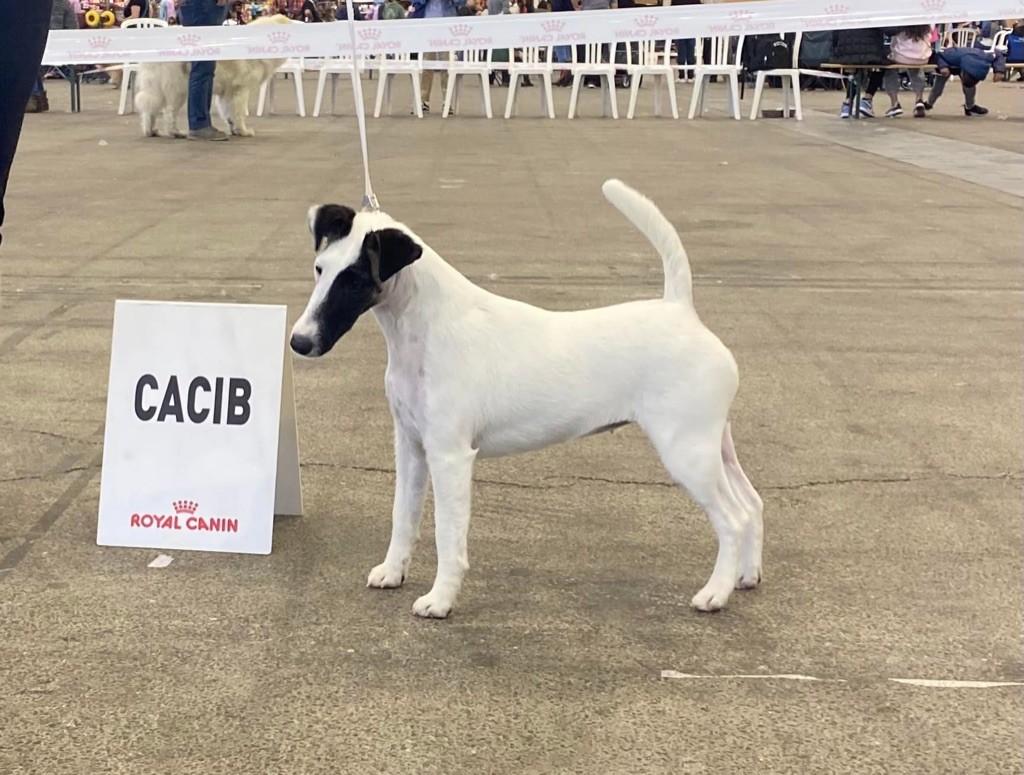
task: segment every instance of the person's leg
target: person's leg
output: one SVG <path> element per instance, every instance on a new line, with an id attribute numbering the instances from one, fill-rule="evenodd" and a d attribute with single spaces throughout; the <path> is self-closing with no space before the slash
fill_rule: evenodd
<path id="1" fill-rule="evenodd" d="M 900 87 L 900 80 L 899 71 L 895 70 L 886 70 L 884 73 L 883 86 L 886 93 L 889 97 L 891 102 L 891 108 L 895 108 L 899 105 L 899 100 L 898 96 Z"/>
<path id="2" fill-rule="evenodd" d="M 0 227 L 4 219 L 3 201 L 27 106 L 42 58 L 48 33 L 52 0 L 38 0 L 28 3 L 11 0 L 0 0 L 0 18 L 4 18 L 4 24 L 0 25 Z"/>
<path id="3" fill-rule="evenodd" d="M 198 61 L 192 63 L 189 79 L 188 110 L 189 133 L 199 132 L 211 128 L 210 108 L 212 103 L 213 85 L 216 61 Z M 215 0 L 188 0 L 180 6 L 179 18 L 183 26 L 217 26 L 223 19 L 226 6 L 218 6 Z"/>
<path id="4" fill-rule="evenodd" d="M 926 103 L 926 107 L 930 109 L 943 94 L 945 87 L 952 74 L 947 70 L 944 74 L 941 72 L 937 72 L 932 88 Z"/>
<path id="5" fill-rule="evenodd" d="M 421 95 L 424 105 L 429 105 L 434 77 L 434 70 L 428 66 L 425 66 L 421 74 Z M 422 56 L 424 62 L 434 61 L 438 60 L 439 56 L 436 52 L 424 52 Z"/>
<path id="6" fill-rule="evenodd" d="M 985 115 L 990 111 L 976 104 L 976 97 L 978 80 L 966 73 L 961 72 L 961 78 L 962 88 L 965 100 L 964 105 L 965 115 L 969 116 L 974 115 Z"/>

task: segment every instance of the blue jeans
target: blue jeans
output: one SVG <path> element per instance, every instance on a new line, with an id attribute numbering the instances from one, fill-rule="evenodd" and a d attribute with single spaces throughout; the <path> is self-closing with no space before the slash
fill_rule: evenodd
<path id="1" fill-rule="evenodd" d="M 213 84 L 216 61 L 200 61 L 192 63 L 189 81 L 188 108 L 189 129 L 193 131 L 211 126 L 210 110 L 213 93 Z M 227 5 L 217 5 L 216 0 L 183 0 L 178 5 L 178 18 L 183 26 L 219 26 L 225 20 Z"/>
<path id="2" fill-rule="evenodd" d="M 687 65 L 696 65 L 695 39 L 679 39 L 675 41 L 677 56 L 677 65 L 681 67 Z M 687 74 L 686 71 L 680 70 L 680 75 Z"/>
<path id="3" fill-rule="evenodd" d="M 567 63 L 571 61 L 571 53 L 570 46 L 566 45 L 553 46 L 554 61 L 560 63 Z"/>

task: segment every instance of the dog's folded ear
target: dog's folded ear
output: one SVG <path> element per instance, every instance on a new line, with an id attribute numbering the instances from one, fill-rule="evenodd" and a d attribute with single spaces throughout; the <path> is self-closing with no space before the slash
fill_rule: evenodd
<path id="1" fill-rule="evenodd" d="M 311 207 L 308 212 L 308 226 L 313 237 L 315 250 L 319 250 L 324 239 L 329 243 L 345 238 L 350 233 L 355 215 L 355 211 L 347 206 L 332 204 L 324 204 Z"/>
<path id="2" fill-rule="evenodd" d="M 384 282 L 421 257 L 423 251 L 422 246 L 417 243 L 404 231 L 394 228 L 386 228 L 368 233 L 364 239 L 361 256 L 366 259 L 372 272 L 375 268 L 379 282 Z"/>

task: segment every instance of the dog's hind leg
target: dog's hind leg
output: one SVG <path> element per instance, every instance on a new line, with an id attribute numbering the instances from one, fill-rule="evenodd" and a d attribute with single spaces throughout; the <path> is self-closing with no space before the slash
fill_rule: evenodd
<path id="1" fill-rule="evenodd" d="M 656 429 L 645 428 L 656 447 L 666 468 L 675 481 L 682 485 L 703 508 L 709 518 L 718 538 L 718 554 L 712 575 L 706 585 L 693 597 L 691 604 L 696 610 L 713 611 L 721 609 L 727 601 L 738 580 L 741 547 L 749 519 L 747 511 L 737 497 L 730 482 L 721 453 L 722 427 L 710 428 L 704 425 L 694 428 Z"/>
<path id="2" fill-rule="evenodd" d="M 239 136 L 254 136 L 256 132 L 246 125 L 246 110 L 249 99 L 248 89 L 240 89 L 228 97 L 218 98 L 218 108 L 230 128 L 231 134 Z"/>
<path id="3" fill-rule="evenodd" d="M 736 589 L 746 589 L 756 587 L 762 579 L 763 515 L 763 502 L 744 472 L 738 460 L 733 442 L 729 423 L 727 423 L 722 438 L 722 456 L 727 476 L 732 487 L 734 494 L 746 509 L 748 517 L 747 530 L 743 540 L 738 579 L 736 585 Z"/>
<path id="4" fill-rule="evenodd" d="M 446 618 L 454 605 L 468 564 L 467 540 L 471 506 L 472 474 L 476 451 L 468 447 L 440 453 L 428 451 L 427 456 L 435 502 L 435 535 L 438 559 L 437 575 L 430 591 L 415 601 L 413 610 L 416 615 L 429 618 Z"/>
<path id="5" fill-rule="evenodd" d="M 413 550 L 419 534 L 429 474 L 425 454 L 419 443 L 410 438 L 396 423 L 395 435 L 396 485 L 392 519 L 392 536 L 384 562 L 371 570 L 367 580 L 367 587 L 384 588 L 393 588 L 401 586 L 406 577 Z"/>

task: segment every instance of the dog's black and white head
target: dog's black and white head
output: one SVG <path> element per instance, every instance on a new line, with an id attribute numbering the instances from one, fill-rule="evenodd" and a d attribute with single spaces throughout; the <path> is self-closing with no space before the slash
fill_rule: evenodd
<path id="1" fill-rule="evenodd" d="M 326 354 L 353 325 L 360 316 L 379 302 L 389 280 L 422 255 L 422 246 L 399 224 L 382 212 L 357 212 L 337 203 L 310 207 L 308 221 L 317 254 L 314 269 L 315 285 L 306 309 L 293 328 L 290 344 L 292 350 L 303 356 L 316 357 Z"/>

